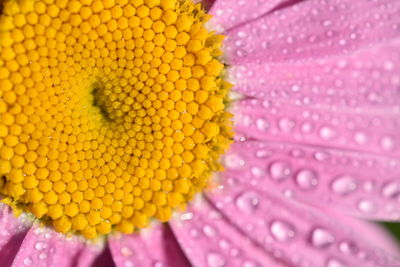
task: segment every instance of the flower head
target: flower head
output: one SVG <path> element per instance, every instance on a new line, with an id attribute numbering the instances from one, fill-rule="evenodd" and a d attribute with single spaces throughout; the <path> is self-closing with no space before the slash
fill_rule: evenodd
<path id="1" fill-rule="evenodd" d="M 335 267 L 358 266 L 399 266 L 399 248 L 378 226 L 351 217 L 399 221 L 399 141 L 400 57 L 399 48 L 400 2 L 389 0 L 268 0 L 263 1 L 227 0 L 204 1 L 213 17 L 208 26 L 204 24 L 209 18 L 200 6 L 184 0 L 43 0 L 6 0 L 0 18 L 0 168 L 3 178 L 0 185 L 6 203 L 23 214 L 17 219 L 6 205 L 0 206 L 0 257 L 2 264 L 52 266 L 187 266 L 318 266 Z M 228 102 L 234 125 L 233 145 L 225 152 L 230 138 Z M 90 238 L 111 232 L 96 242 L 83 242 L 80 235 Z M 232 97 L 227 99 L 228 84 L 222 80 L 226 77 L 233 82 Z M 212 174 L 217 184 L 204 189 Z M 147 223 L 153 217 L 169 223 Z M 222 36 L 214 34 L 210 27 L 227 37 L 222 46 Z M 38 227 L 38 221 L 53 224 L 49 227 Z M 26 219 L 31 212 L 36 216 L 35 222 Z M 189 201 L 184 212 L 176 211 Z M 200 197 L 190 201 L 197 191 Z"/>
<path id="2" fill-rule="evenodd" d="M 225 107 L 228 85 L 222 79 L 223 64 L 219 60 L 222 37 L 209 32 L 204 25 L 208 17 L 199 5 L 188 1 L 152 0 L 117 3 L 113 1 L 13 1 L 5 1 L 0 23 L 1 31 L 1 49 L 0 82 L 1 86 L 0 161 L 2 181 L 0 192 L 6 196 L 5 201 L 18 210 L 29 211 L 37 218 L 50 223 L 57 231 L 81 233 L 90 239 L 99 234 L 108 234 L 114 227 L 125 233 L 132 233 L 135 228 L 143 228 L 148 224 L 149 218 L 155 217 L 164 222 L 171 217 L 171 209 L 183 205 L 205 186 L 212 172 L 218 170 L 218 157 L 228 145 L 230 137 L 227 113 Z"/>

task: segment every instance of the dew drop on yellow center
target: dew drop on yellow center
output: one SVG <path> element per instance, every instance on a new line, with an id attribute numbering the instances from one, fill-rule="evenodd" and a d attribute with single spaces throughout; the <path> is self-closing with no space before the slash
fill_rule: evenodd
<path id="1" fill-rule="evenodd" d="M 228 146 L 231 138 L 229 116 L 225 109 L 229 86 L 223 79 L 224 65 L 220 62 L 222 37 L 207 30 L 204 25 L 208 18 L 201 6 L 185 0 L 4 0 L 0 22 L 0 192 L 4 197 L 3 201 L 9 204 L 17 211 L 26 211 L 63 233 L 72 232 L 90 238 L 110 233 L 113 229 L 129 234 L 136 229 L 146 227 L 152 218 L 167 222 L 173 209 L 181 207 L 206 185 L 211 173 L 219 169 L 218 158 Z"/>

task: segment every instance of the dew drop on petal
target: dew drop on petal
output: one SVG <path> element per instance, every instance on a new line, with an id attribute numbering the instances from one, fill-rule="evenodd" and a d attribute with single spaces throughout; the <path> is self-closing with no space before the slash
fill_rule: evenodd
<path id="1" fill-rule="evenodd" d="M 282 242 L 290 242 L 295 237 L 296 233 L 294 227 L 289 223 L 282 220 L 275 220 L 271 223 L 270 227 L 270 231 L 272 235 L 277 241 Z"/>
<path id="2" fill-rule="evenodd" d="M 361 145 L 366 144 L 367 142 L 367 137 L 365 133 L 361 132 L 357 132 L 354 136 L 354 138 L 355 142 Z"/>
<path id="3" fill-rule="evenodd" d="M 224 164 L 227 168 L 232 169 L 242 169 L 245 164 L 245 160 L 240 155 L 236 154 L 229 154 L 224 157 Z"/>
<path id="4" fill-rule="evenodd" d="M 226 262 L 224 258 L 220 254 L 213 252 L 209 253 L 208 252 L 207 259 L 207 263 L 209 267 L 221 267 L 226 266 Z"/>
<path id="5" fill-rule="evenodd" d="M 321 228 L 316 228 L 312 231 L 311 236 L 311 243 L 314 247 L 319 248 L 325 248 L 330 246 L 334 241 L 334 237 L 328 230 Z"/>
<path id="6" fill-rule="evenodd" d="M 243 262 L 243 263 L 242 267 L 260 267 L 260 264 L 257 263 L 252 261 L 246 260 L 248 261 Z"/>
<path id="7" fill-rule="evenodd" d="M 256 151 L 256 153 L 255 153 L 257 158 L 266 158 L 272 155 L 271 151 L 263 149 Z"/>
<path id="8" fill-rule="evenodd" d="M 31 265 L 33 261 L 32 260 L 30 257 L 28 257 L 24 259 L 23 262 L 25 266 L 27 266 Z"/>
<path id="9" fill-rule="evenodd" d="M 385 185 L 382 190 L 382 195 L 387 198 L 396 198 L 400 196 L 400 182 L 398 182 L 394 181 L 396 182 L 391 182 Z"/>
<path id="10" fill-rule="evenodd" d="M 36 242 L 35 245 L 35 249 L 40 251 L 41 250 L 42 250 L 47 247 L 46 243 L 42 242 Z"/>
<path id="11" fill-rule="evenodd" d="M 314 154 L 314 158 L 319 161 L 324 161 L 328 159 L 329 158 L 329 154 L 325 152 L 321 151 L 319 151 Z"/>
<path id="12" fill-rule="evenodd" d="M 289 164 L 289 163 L 282 161 L 274 161 L 269 167 L 269 173 L 272 179 L 276 180 L 277 181 L 281 181 L 286 179 L 289 178 L 292 173 L 292 170 L 290 165 Z"/>
<path id="13" fill-rule="evenodd" d="M 320 129 L 320 137 L 325 140 L 329 140 L 335 137 L 335 133 L 333 129 L 331 127 L 325 126 Z"/>
<path id="14" fill-rule="evenodd" d="M 358 209 L 363 212 L 366 213 L 371 213 L 375 211 L 376 209 L 375 203 L 370 200 L 362 200 L 358 202 Z"/>
<path id="15" fill-rule="evenodd" d="M 265 175 L 265 171 L 261 168 L 254 166 L 256 167 L 252 167 L 251 170 L 251 174 L 255 177 L 259 178 L 263 178 Z"/>
<path id="16" fill-rule="evenodd" d="M 351 242 L 344 241 L 339 244 L 339 250 L 341 253 L 349 255 L 350 254 L 355 254 L 357 250 L 357 249 L 356 245 L 352 242 Z"/>
<path id="17" fill-rule="evenodd" d="M 293 131 L 293 130 L 295 126 L 295 122 L 292 120 L 287 118 L 283 118 L 279 120 L 279 125 L 280 129 L 284 132 L 289 132 Z"/>
<path id="18" fill-rule="evenodd" d="M 121 255 L 122 255 L 126 257 L 131 256 L 132 254 L 132 252 L 130 248 L 125 246 L 124 245 L 121 249 Z"/>
<path id="19" fill-rule="evenodd" d="M 214 237 L 217 233 L 215 229 L 211 226 L 209 225 L 204 225 L 203 230 L 204 234 L 208 236 L 209 237 Z"/>
<path id="20" fill-rule="evenodd" d="M 219 242 L 219 247 L 224 250 L 227 250 L 231 245 L 227 240 L 223 239 L 222 238 Z"/>
<path id="21" fill-rule="evenodd" d="M 326 267 L 346 267 L 348 266 L 341 261 L 336 259 L 331 258 L 333 259 L 329 259 L 327 262 Z"/>
<path id="22" fill-rule="evenodd" d="M 259 197 L 257 193 L 253 192 L 247 192 L 240 194 L 236 199 L 236 205 L 239 209 L 240 210 L 247 213 L 252 213 L 257 210 L 257 209 L 259 205 Z"/>
<path id="23" fill-rule="evenodd" d="M 341 175 L 334 179 L 331 185 L 331 190 L 335 193 L 341 195 L 347 195 L 353 192 L 357 189 L 357 183 L 355 179 L 352 176 L 348 175 Z"/>
<path id="24" fill-rule="evenodd" d="M 256 120 L 256 125 L 258 130 L 263 131 L 267 131 L 269 127 L 269 125 L 268 121 L 262 118 L 260 118 Z"/>
<path id="25" fill-rule="evenodd" d="M 312 189 L 318 185 L 318 176 L 316 172 L 312 170 L 308 169 L 302 169 L 296 174 L 295 179 L 296 183 L 301 189 L 306 190 Z"/>
<path id="26" fill-rule="evenodd" d="M 308 133 L 312 131 L 312 125 L 310 123 L 306 122 L 302 124 L 300 129 L 302 129 L 300 130 L 304 133 Z"/>
<path id="27" fill-rule="evenodd" d="M 193 238 L 198 238 L 199 236 L 199 231 L 196 229 L 192 229 L 189 231 L 189 235 Z"/>
<path id="28" fill-rule="evenodd" d="M 389 136 L 386 136 L 381 139 L 381 146 L 383 150 L 390 151 L 394 150 L 395 146 L 395 142 L 393 138 Z"/>

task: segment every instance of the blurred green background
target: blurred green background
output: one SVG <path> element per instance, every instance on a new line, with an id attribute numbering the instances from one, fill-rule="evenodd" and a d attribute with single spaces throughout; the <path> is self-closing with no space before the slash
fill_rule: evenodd
<path id="1" fill-rule="evenodd" d="M 395 237 L 396 237 L 400 245 L 400 223 L 388 223 L 386 222 L 381 224 L 394 236 Z"/>

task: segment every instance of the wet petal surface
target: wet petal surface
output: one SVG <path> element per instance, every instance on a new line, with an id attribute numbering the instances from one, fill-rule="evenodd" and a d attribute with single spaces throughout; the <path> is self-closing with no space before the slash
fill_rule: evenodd
<path id="1" fill-rule="evenodd" d="M 400 156 L 400 133 L 398 130 L 400 126 L 400 111 L 398 107 L 389 107 L 385 109 L 378 109 L 368 108 L 362 109 L 328 108 L 306 107 L 298 105 L 289 104 L 270 101 L 256 100 L 244 100 L 238 103 L 235 113 L 236 117 L 235 121 L 237 131 L 249 138 L 254 138 L 258 140 L 286 142 L 311 145 L 344 150 L 369 153 L 394 157 Z"/>
<path id="2" fill-rule="evenodd" d="M 0 204 L 0 257 L 1 261 L 4 266 L 9 266 L 12 262 L 15 256 L 18 252 L 21 246 L 23 240 L 30 227 L 30 222 L 23 222 L 23 220 L 15 218 L 15 216 L 12 212 L 10 207 L 9 207 L 4 204 Z"/>
<path id="3" fill-rule="evenodd" d="M 25 266 L 43 267 L 54 266 L 60 267 L 79 266 L 90 266 L 94 263 L 96 258 L 100 253 L 102 249 L 92 245 L 88 248 L 82 241 L 75 237 L 69 238 L 57 233 L 50 229 L 34 225 L 27 233 L 23 240 L 21 247 L 11 265 L 16 267 Z"/>
<path id="4" fill-rule="evenodd" d="M 236 64 L 287 61 L 307 60 L 317 57 L 324 57 L 347 53 L 363 47 L 372 46 L 379 43 L 385 42 L 399 35 L 400 9 L 400 2 L 387 0 L 362 1 L 342 0 L 327 1 L 323 0 L 313 0 L 309 1 L 303 1 L 299 3 L 266 15 L 242 26 L 235 28 L 227 33 L 228 37 L 226 46 L 231 64 Z"/>
<path id="5" fill-rule="evenodd" d="M 362 237 L 358 234 L 359 228 L 351 229 L 345 222 L 341 222 L 326 210 L 312 209 L 289 200 L 285 200 L 270 193 L 260 191 L 257 184 L 251 185 L 243 184 L 241 179 L 233 178 L 228 179 L 221 193 L 213 191 L 209 196 L 221 212 L 228 217 L 230 221 L 266 251 L 270 255 L 285 262 L 290 266 L 399 266 L 394 260 L 387 258 L 380 249 L 375 249 L 373 244 L 368 241 L 368 232 L 363 232 Z"/>
<path id="6" fill-rule="evenodd" d="M 282 266 L 280 262 L 275 261 L 249 240 L 246 236 L 241 234 L 230 222 L 226 221 L 216 209 L 208 202 L 204 202 L 197 206 L 193 206 L 185 213 L 170 223 L 179 243 L 194 267 L 212 267 L 233 266 L 250 267 L 273 266 Z"/>
<path id="7" fill-rule="evenodd" d="M 228 30 L 241 26 L 267 14 L 275 8 L 288 2 L 296 2 L 298 1 L 272 0 L 239 0 L 216 0 L 213 5 L 209 13 L 212 14 L 214 23 L 223 28 L 223 30 Z"/>
<path id="8" fill-rule="evenodd" d="M 224 180 L 233 177 L 241 181 L 237 187 L 246 186 L 256 186 L 262 192 L 274 191 L 284 197 L 302 201 L 311 205 L 323 208 L 328 207 L 345 213 L 362 217 L 377 219 L 400 220 L 400 188 L 397 178 L 400 172 L 400 163 L 398 159 L 378 156 L 372 154 L 338 150 L 315 146 L 273 142 L 247 141 L 242 143 L 237 143 L 232 146 L 231 150 L 224 158 L 226 170 L 223 174 Z"/>
<path id="9" fill-rule="evenodd" d="M 174 236 L 169 228 L 165 225 L 156 225 L 147 231 L 143 231 L 139 234 L 135 234 L 110 238 L 109 244 L 113 258 L 117 266 L 125 267 L 134 266 L 150 266 L 159 267 L 163 266 L 174 267 L 184 267 L 189 265 L 187 260 L 176 241 Z"/>
<path id="10" fill-rule="evenodd" d="M 363 108 L 361 111 L 372 113 L 377 109 L 382 109 L 387 112 L 390 107 L 398 107 L 400 100 L 400 40 L 396 39 L 378 46 L 367 48 L 350 54 L 308 61 L 254 64 L 233 67 L 232 73 L 235 78 L 235 90 L 249 97 L 281 102 L 299 106 L 328 108 L 340 107 L 346 110 L 356 111 Z"/>

